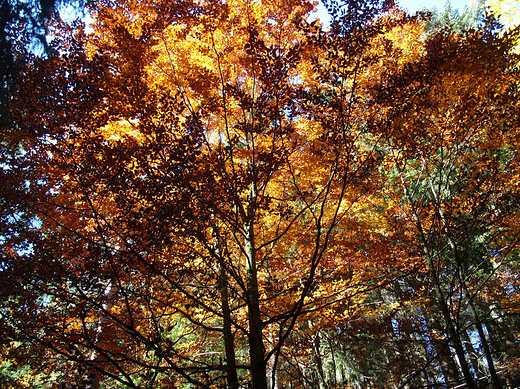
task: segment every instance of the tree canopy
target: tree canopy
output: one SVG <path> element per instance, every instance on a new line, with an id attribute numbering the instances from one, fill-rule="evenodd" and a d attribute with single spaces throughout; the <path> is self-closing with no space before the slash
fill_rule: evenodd
<path id="1" fill-rule="evenodd" d="M 9 97 L 9 122 L 3 125 L 0 155 L 0 332 L 0 383 L 7 388 L 325 388 L 514 387 L 520 384 L 519 311 L 520 102 L 515 30 L 502 31 L 491 17 L 463 30 L 449 24 L 432 29 L 427 14 L 407 15 L 390 1 L 323 1 L 331 17 L 330 29 L 308 18 L 316 5 L 308 0 L 132 0 L 98 1 L 89 33 L 80 22 L 69 24 L 57 19 L 48 25 L 54 56 L 30 59 L 21 65 Z"/>

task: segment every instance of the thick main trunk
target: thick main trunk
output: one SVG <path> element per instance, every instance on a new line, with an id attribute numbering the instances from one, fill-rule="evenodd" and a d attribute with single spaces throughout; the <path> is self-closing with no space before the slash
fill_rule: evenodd
<path id="1" fill-rule="evenodd" d="M 258 285 L 256 263 L 256 254 L 254 244 L 254 232 L 252 223 L 246 227 L 246 240 L 245 245 L 247 268 L 247 299 L 249 319 L 249 347 L 251 374 L 253 389 L 267 389 L 267 365 L 265 359 L 265 351 L 262 333 L 263 324 L 260 313 Z"/>
<path id="2" fill-rule="evenodd" d="M 234 340 L 234 336 L 232 330 L 232 325 L 231 310 L 229 304 L 228 275 L 223 257 L 217 228 L 214 228 L 214 235 L 216 240 L 215 251 L 218 260 L 219 272 L 219 286 L 221 298 L 221 302 L 223 323 L 223 334 L 226 358 L 225 365 L 228 389 L 238 389 L 239 387 Z"/>

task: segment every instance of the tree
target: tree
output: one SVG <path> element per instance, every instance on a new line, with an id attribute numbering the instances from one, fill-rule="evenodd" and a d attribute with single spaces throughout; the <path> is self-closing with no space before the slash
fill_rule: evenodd
<path id="1" fill-rule="evenodd" d="M 4 140 L 1 161 L 2 328 L 7 337 L 3 349 L 10 364 L 32 353 L 32 371 L 56 372 L 55 385 L 85 387 L 273 387 L 288 385 L 323 388 L 362 384 L 423 385 L 461 379 L 452 351 L 456 351 L 467 384 L 475 383 L 469 347 L 476 336 L 490 367 L 514 356 L 514 333 L 506 338 L 513 344 L 500 351 L 486 329 L 503 328 L 502 315 L 515 312 L 516 291 L 509 292 L 502 282 L 516 271 L 516 225 L 517 123 L 516 74 L 509 68 L 506 44 L 487 28 L 462 34 L 446 31 L 423 38 L 424 23 L 378 2 L 326 2 L 333 21 L 328 33 L 316 22 L 304 22 L 313 5 L 305 1 L 138 1 L 101 3 L 90 36 L 77 26 L 57 24 L 53 42 L 58 56 L 28 64 L 11 100 L 13 125 Z"/>
<path id="2" fill-rule="evenodd" d="M 308 26 L 308 37 L 296 26 L 312 8 L 307 2 L 264 3 L 239 1 L 232 3 L 129 3 L 101 8 L 94 25 L 98 37 L 87 38 L 80 30 L 63 31 L 56 43 L 61 55 L 27 69 L 30 81 L 18 87 L 15 113 L 18 129 L 11 141 L 12 154 L 6 154 L 4 195 L 6 232 L 4 244 L 11 254 L 4 261 L 8 295 L 3 312 L 15 339 L 38 343 L 77 366 L 78 381 L 82 373 L 89 386 L 98 387 L 101 376 L 130 387 L 170 385 L 177 380 L 205 386 L 221 380 L 225 371 L 230 388 L 248 378 L 256 388 L 267 388 L 268 372 L 273 386 L 282 349 L 305 313 L 322 309 L 340 299 L 359 281 L 346 279 L 342 288 L 322 284 L 319 273 L 326 274 L 338 259 L 337 242 L 348 238 L 351 209 L 364 207 L 363 198 L 373 189 L 368 181 L 378 160 L 360 132 L 347 133 L 359 110 L 353 98 L 359 71 L 364 68 L 363 49 L 380 30 L 373 18 L 380 6 L 353 3 L 337 10 L 336 35 L 323 37 L 315 24 Z M 324 44 L 328 52 L 324 62 L 318 57 Z M 23 193 L 11 194 L 11 187 L 19 187 Z M 363 39 L 351 40 L 352 36 L 362 33 Z M 333 71 L 335 79 L 324 78 Z"/>
<path id="3" fill-rule="evenodd" d="M 517 137 L 517 128 L 510 120 L 515 121 L 516 114 L 504 116 L 503 110 L 515 107 L 507 103 L 516 93 L 517 80 L 509 71 L 505 53 L 509 50 L 508 45 L 498 41 L 488 33 L 478 31 L 467 33 L 463 38 L 472 44 L 462 46 L 456 34 L 442 33 L 426 43 L 424 55 L 432 60 L 421 62 L 420 66 L 409 64 L 393 85 L 383 87 L 378 102 L 388 104 L 390 116 L 385 118 L 382 131 L 389 133 L 388 154 L 401 187 L 406 218 L 411 225 L 423 250 L 434 295 L 433 303 L 442 313 L 447 340 L 455 351 L 466 383 L 469 387 L 475 387 L 472 369 L 477 372 L 479 366 L 470 366 L 471 341 L 464 346 L 464 338 L 476 337 L 494 387 L 502 387 L 495 365 L 500 356 L 493 353 L 484 323 L 492 322 L 492 313 L 495 302 L 485 301 L 482 289 L 490 286 L 489 292 L 496 287 L 495 274 L 512 271 L 508 268 L 517 258 L 517 226 L 507 222 L 518 211 L 506 201 L 498 200 L 518 196 L 510 192 L 511 180 L 516 180 L 518 155 L 510 140 Z M 427 70 L 421 66 L 433 66 L 435 71 Z M 487 67 L 488 61 L 493 61 L 497 66 Z M 422 78 L 426 74 L 435 74 L 430 78 Z M 404 102 L 398 109 L 397 101 Z M 481 63 L 479 58 L 487 58 Z M 393 93 L 398 93 L 395 101 Z"/>
<path id="4" fill-rule="evenodd" d="M 430 19 L 427 24 L 427 30 L 433 31 L 444 28 L 461 32 L 476 28 L 477 24 L 480 22 L 482 15 L 483 1 L 472 3 L 464 8 L 461 13 L 458 9 L 453 9 L 450 3 L 448 1 L 440 11 L 435 7 L 430 10 L 426 9 L 422 11 L 426 13 L 431 12 Z"/>

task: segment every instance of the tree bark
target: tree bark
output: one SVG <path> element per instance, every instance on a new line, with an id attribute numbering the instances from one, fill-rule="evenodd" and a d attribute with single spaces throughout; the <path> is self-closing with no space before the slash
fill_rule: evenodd
<path id="1" fill-rule="evenodd" d="M 225 363 L 226 367 L 227 384 L 229 389 L 238 389 L 239 385 L 238 381 L 234 337 L 232 330 L 232 325 L 231 310 L 229 304 L 228 275 L 222 253 L 221 243 L 219 237 L 218 229 L 215 225 L 213 228 L 215 241 L 215 254 L 218 262 L 219 280 L 219 286 L 220 290 L 223 324 L 223 333 L 226 359 Z"/>
<path id="2" fill-rule="evenodd" d="M 256 252 L 254 244 L 254 234 L 253 221 L 250 221 L 249 225 L 245 226 L 246 238 L 245 244 L 247 281 L 247 299 L 249 319 L 249 332 L 248 336 L 252 385 L 253 389 L 267 389 L 267 365 L 265 359 L 265 350 L 262 332 L 263 324 L 260 313 L 258 284 L 256 262 Z"/>

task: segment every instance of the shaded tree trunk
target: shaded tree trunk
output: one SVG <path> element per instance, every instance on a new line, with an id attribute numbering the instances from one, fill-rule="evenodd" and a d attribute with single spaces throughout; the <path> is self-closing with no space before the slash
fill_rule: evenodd
<path id="1" fill-rule="evenodd" d="M 252 384 L 253 389 L 267 389 L 267 365 L 265 359 L 265 350 L 262 333 L 263 324 L 260 313 L 258 284 L 256 262 L 256 254 L 254 244 L 254 232 L 253 223 L 252 221 L 245 227 L 246 235 L 245 249 L 246 257 L 247 285 L 247 299 L 249 319 L 249 332 L 248 337 Z"/>

